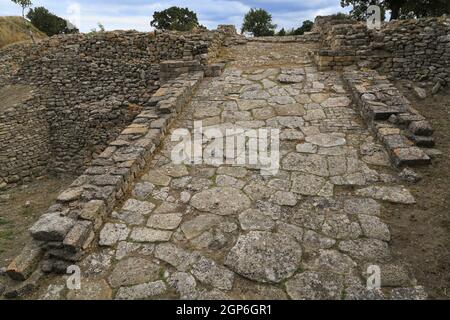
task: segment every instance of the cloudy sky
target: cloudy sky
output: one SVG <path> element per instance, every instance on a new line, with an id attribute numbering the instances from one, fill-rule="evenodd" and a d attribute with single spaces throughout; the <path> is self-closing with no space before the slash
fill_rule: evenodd
<path id="1" fill-rule="evenodd" d="M 62 0 L 58 1 L 40 0 L 32 0 L 34 6 L 44 6 L 52 12 L 73 22 L 84 32 L 96 27 L 98 22 L 102 23 L 107 30 L 126 29 L 133 29 L 141 31 L 151 31 L 150 21 L 154 11 L 160 11 L 174 5 L 189 8 L 197 13 L 200 23 L 211 29 L 215 28 L 218 24 L 233 24 L 240 27 L 244 15 L 251 8 L 262 8 L 271 12 L 275 23 L 279 26 L 287 29 L 301 25 L 302 21 L 308 19 L 313 20 L 316 15 L 325 15 L 340 12 L 347 12 L 348 8 L 344 9 L 340 7 L 340 0 L 189 0 L 171 0 L 165 1 L 143 0 Z M 11 0 L 0 0 L 0 16 L 7 15 L 21 15 L 20 6 L 15 5 Z"/>

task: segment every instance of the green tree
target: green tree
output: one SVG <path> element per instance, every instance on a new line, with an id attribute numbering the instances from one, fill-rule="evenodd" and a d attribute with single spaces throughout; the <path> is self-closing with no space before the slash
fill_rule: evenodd
<path id="1" fill-rule="evenodd" d="M 27 30 L 32 41 L 35 43 L 35 41 L 31 27 L 29 23 L 25 18 L 25 12 L 26 8 L 28 8 L 32 6 L 32 1 L 30 0 L 12 0 L 12 2 L 21 6 L 22 10 L 22 18 L 24 19 L 26 24 Z"/>
<path id="2" fill-rule="evenodd" d="M 32 9 L 28 12 L 27 17 L 35 27 L 46 33 L 49 37 L 57 34 L 61 34 L 74 33 L 79 32 L 78 29 L 69 26 L 66 20 L 50 12 L 44 7 L 36 7 L 38 8 Z"/>
<path id="3" fill-rule="evenodd" d="M 308 32 L 312 30 L 314 24 L 313 22 L 309 20 L 305 20 L 302 25 L 302 26 L 298 28 L 293 31 L 293 35 L 302 35 L 306 32 Z"/>
<path id="4" fill-rule="evenodd" d="M 253 36 L 257 37 L 264 36 L 272 36 L 275 34 L 276 24 L 272 24 L 272 16 L 266 10 L 262 9 L 252 9 L 244 16 L 244 22 L 242 27 L 241 32 L 250 32 Z"/>
<path id="5" fill-rule="evenodd" d="M 283 28 L 277 33 L 277 36 L 286 36 L 287 34 L 286 30 Z"/>
<path id="6" fill-rule="evenodd" d="M 151 22 L 151 26 L 152 26 L 159 30 L 167 30 L 186 31 L 190 31 L 199 26 L 199 22 L 197 16 L 195 12 L 191 11 L 187 8 L 182 8 L 174 6 L 160 12 L 155 12 L 153 16 L 153 20 Z"/>
<path id="7" fill-rule="evenodd" d="M 353 6 L 350 15 L 354 18 L 361 20 L 365 19 L 367 16 L 367 8 L 371 5 L 378 5 L 381 7 L 384 17 L 384 12 L 390 11 L 391 15 L 391 20 L 414 17 L 441 16 L 441 15 L 450 13 L 450 1 L 446 0 L 341 0 L 341 7 Z"/>
<path id="8" fill-rule="evenodd" d="M 12 2 L 21 6 L 22 8 L 22 16 L 25 20 L 25 10 L 33 5 L 31 0 L 12 0 Z"/>

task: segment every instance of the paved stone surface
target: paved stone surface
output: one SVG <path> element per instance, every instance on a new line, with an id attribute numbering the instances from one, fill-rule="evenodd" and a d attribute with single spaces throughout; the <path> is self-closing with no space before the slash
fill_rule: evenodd
<path id="1" fill-rule="evenodd" d="M 335 72 L 318 72 L 307 53 L 312 44 L 276 44 L 252 42 L 244 46 L 230 48 L 230 53 L 236 60 L 230 62 L 221 77 L 205 79 L 189 105 L 185 106 L 171 128 L 193 128 L 193 119 L 221 131 L 232 128 L 275 128 L 280 130 L 280 168 L 275 175 L 263 176 L 258 164 L 235 165 L 231 162 L 222 165 L 196 164 L 174 165 L 171 161 L 171 152 L 176 143 L 167 135 L 162 146 L 148 164 L 149 168 L 132 188 L 131 195 L 108 220 L 101 233 L 99 250 L 96 254 L 108 263 L 95 264 L 93 258 L 82 261 L 112 288 L 114 299 L 178 298 L 183 299 L 357 299 L 382 299 L 411 297 L 423 298 L 423 292 L 398 276 L 389 277 L 382 291 L 368 291 L 360 276 L 369 264 L 379 264 L 381 268 L 393 259 L 389 252 L 390 229 L 383 220 L 383 201 L 405 204 L 413 203 L 414 199 L 407 189 L 397 184 L 398 173 L 386 163 L 386 151 L 363 125 L 339 74 Z M 70 221 L 54 217 L 65 223 L 55 231 L 37 230 L 45 237 L 62 237 L 70 226 Z M 100 293 L 104 296 L 110 292 L 106 288 Z M 69 193 L 64 201 L 77 195 Z M 207 140 L 203 146 L 209 146 L 213 141 Z"/>

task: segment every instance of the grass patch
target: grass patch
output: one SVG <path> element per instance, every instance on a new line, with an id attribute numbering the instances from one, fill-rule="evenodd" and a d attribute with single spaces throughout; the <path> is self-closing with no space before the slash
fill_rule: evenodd
<path id="1" fill-rule="evenodd" d="M 13 43 L 25 41 L 31 41 L 26 24 L 23 18 L 18 16 L 4 16 L 0 18 L 0 48 L 4 47 Z M 31 29 L 36 40 L 48 37 L 42 32 L 35 27 L 31 25 Z"/>
<path id="2" fill-rule="evenodd" d="M 22 215 L 26 215 L 28 216 L 33 214 L 33 208 L 31 207 L 26 207 L 22 209 Z"/>
<path id="3" fill-rule="evenodd" d="M 1 217 L 0 218 L 0 226 L 5 225 L 9 223 L 9 221 Z"/>
<path id="4" fill-rule="evenodd" d="M 0 240 L 12 240 L 14 236 L 14 234 L 13 230 L 8 229 L 6 230 L 0 231 Z"/>

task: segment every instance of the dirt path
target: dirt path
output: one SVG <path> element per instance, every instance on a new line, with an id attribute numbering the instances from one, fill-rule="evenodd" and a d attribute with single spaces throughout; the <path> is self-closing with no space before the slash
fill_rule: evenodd
<path id="1" fill-rule="evenodd" d="M 20 186 L 0 194 L 0 267 L 7 266 L 12 259 L 17 255 L 29 239 L 28 229 L 54 201 L 59 193 L 67 187 L 74 178 L 48 178 L 25 185 Z"/>
<path id="2" fill-rule="evenodd" d="M 134 187 L 131 196 L 113 214 L 101 232 L 98 249 L 80 263 L 82 274 L 82 290 L 66 290 L 63 277 L 49 277 L 50 285 L 43 286 L 37 296 L 48 299 L 144 299 L 167 298 L 196 299 L 374 299 L 426 298 L 425 294 L 408 269 L 391 255 L 389 244 L 392 235 L 382 213 L 387 202 L 405 204 L 414 202 L 414 198 L 398 179 L 396 171 L 391 168 L 383 147 L 375 142 L 355 110 L 338 74 L 318 72 L 307 54 L 308 46 L 301 44 L 265 44 L 251 43 L 244 47 L 232 48 L 226 55 L 234 60 L 220 77 L 207 79 L 171 129 L 194 127 L 193 121 L 203 121 L 203 127 L 212 127 L 222 133 L 229 129 L 257 130 L 263 128 L 280 129 L 280 169 L 269 172 L 261 163 L 234 165 L 248 150 L 226 158 L 228 164 L 173 164 L 172 152 L 179 142 L 173 142 L 167 137 L 160 152 L 155 156 L 148 171 Z M 377 271 L 381 271 L 381 290 L 368 289 L 366 284 L 367 270 Z M 215 162 L 225 160 L 219 150 L 213 148 L 215 140 L 204 137 L 203 146 L 213 150 Z M 249 139 L 247 148 L 255 148 Z"/>
<path id="3" fill-rule="evenodd" d="M 399 83 L 398 86 L 412 103 L 414 107 L 430 121 L 436 130 L 434 134 L 436 141 L 436 146 L 443 154 L 432 161 L 432 165 L 414 169 L 423 178 L 419 183 L 408 186 L 416 198 L 417 204 L 413 206 L 401 207 L 388 207 L 387 209 L 392 211 L 389 221 L 392 232 L 392 247 L 394 254 L 400 257 L 410 264 L 419 282 L 425 286 L 430 298 L 439 299 L 450 299 L 450 293 L 450 169 L 450 89 L 442 90 L 438 95 L 430 96 L 424 100 L 418 98 L 411 90 L 407 89 Z"/>

